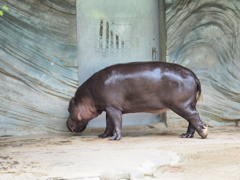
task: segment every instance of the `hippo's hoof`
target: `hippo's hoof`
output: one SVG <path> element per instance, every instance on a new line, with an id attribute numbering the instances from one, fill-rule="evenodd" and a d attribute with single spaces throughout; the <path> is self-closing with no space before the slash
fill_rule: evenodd
<path id="1" fill-rule="evenodd" d="M 194 134 L 190 133 L 184 133 L 180 135 L 180 137 L 185 138 L 193 138 L 194 136 Z"/>
<path id="2" fill-rule="evenodd" d="M 98 135 L 98 137 L 102 138 L 106 138 L 107 137 L 113 136 L 113 133 L 111 132 L 105 132 L 103 133 Z"/>
<path id="3" fill-rule="evenodd" d="M 204 126 L 201 127 L 200 131 L 198 131 L 199 135 L 203 138 L 201 139 L 205 139 L 208 135 L 208 127 L 204 125 Z"/>
<path id="4" fill-rule="evenodd" d="M 119 135 L 114 135 L 108 138 L 111 140 L 120 140 L 121 138 L 121 136 Z"/>
<path id="5" fill-rule="evenodd" d="M 106 133 L 102 133 L 104 134 L 99 134 L 98 137 L 103 138 L 104 138 L 108 137 Z"/>

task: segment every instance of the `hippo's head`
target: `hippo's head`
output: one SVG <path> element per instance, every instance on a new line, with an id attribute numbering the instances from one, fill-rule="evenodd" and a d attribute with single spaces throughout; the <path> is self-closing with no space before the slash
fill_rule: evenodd
<path id="1" fill-rule="evenodd" d="M 69 105 L 68 110 L 70 114 L 69 119 L 68 117 L 67 123 L 66 123 L 69 130 L 69 131 L 74 132 L 80 132 L 84 131 L 87 126 L 88 122 L 92 119 L 96 117 L 96 113 L 95 115 L 92 111 L 88 110 L 92 108 L 87 106 L 90 106 L 84 101 L 80 102 L 76 102 L 76 98 L 73 97 L 70 102 Z"/>

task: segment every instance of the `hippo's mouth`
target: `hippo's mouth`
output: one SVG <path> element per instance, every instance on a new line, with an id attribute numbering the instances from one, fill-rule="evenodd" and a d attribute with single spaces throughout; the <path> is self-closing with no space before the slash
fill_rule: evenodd
<path id="1" fill-rule="evenodd" d="M 78 127 L 73 129 L 72 132 L 80 133 L 81 132 L 85 130 L 86 128 L 86 126 L 82 126 L 84 127 Z"/>

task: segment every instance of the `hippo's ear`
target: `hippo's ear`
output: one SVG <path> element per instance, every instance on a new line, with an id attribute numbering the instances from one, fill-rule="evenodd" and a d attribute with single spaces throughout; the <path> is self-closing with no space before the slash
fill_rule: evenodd
<path id="1" fill-rule="evenodd" d="M 73 105 L 75 102 L 74 97 L 72 97 L 71 102 Z"/>
<path id="2" fill-rule="evenodd" d="M 78 113 L 78 120 L 81 121 L 82 121 L 82 119 L 80 113 Z"/>

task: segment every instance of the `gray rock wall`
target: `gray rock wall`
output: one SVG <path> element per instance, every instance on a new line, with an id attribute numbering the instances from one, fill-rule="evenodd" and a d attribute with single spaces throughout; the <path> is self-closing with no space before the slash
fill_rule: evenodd
<path id="1" fill-rule="evenodd" d="M 4 5 L 8 7 L 9 11 L 4 11 L 4 15 L 0 17 L 0 108 L 0 135 L 11 135 L 40 134 L 52 132 L 61 132 L 66 130 L 65 122 L 68 115 L 67 108 L 69 100 L 74 93 L 77 87 L 77 73 L 78 75 L 76 52 L 76 4 L 75 0 L 66 0 L 62 1 L 50 0 L 20 0 L 0 0 L 0 8 Z"/>
<path id="2" fill-rule="evenodd" d="M 215 1 L 209 0 L 180 0 L 166 0 L 166 16 L 167 38 L 167 61 L 177 63 L 192 69 L 197 75 L 201 81 L 203 94 L 203 101 L 198 102 L 198 109 L 203 120 L 212 125 L 227 123 L 234 124 L 235 119 L 240 119 L 240 1 L 236 0 L 219 0 Z M 168 119 L 170 122 L 178 117 L 168 111 Z"/>

